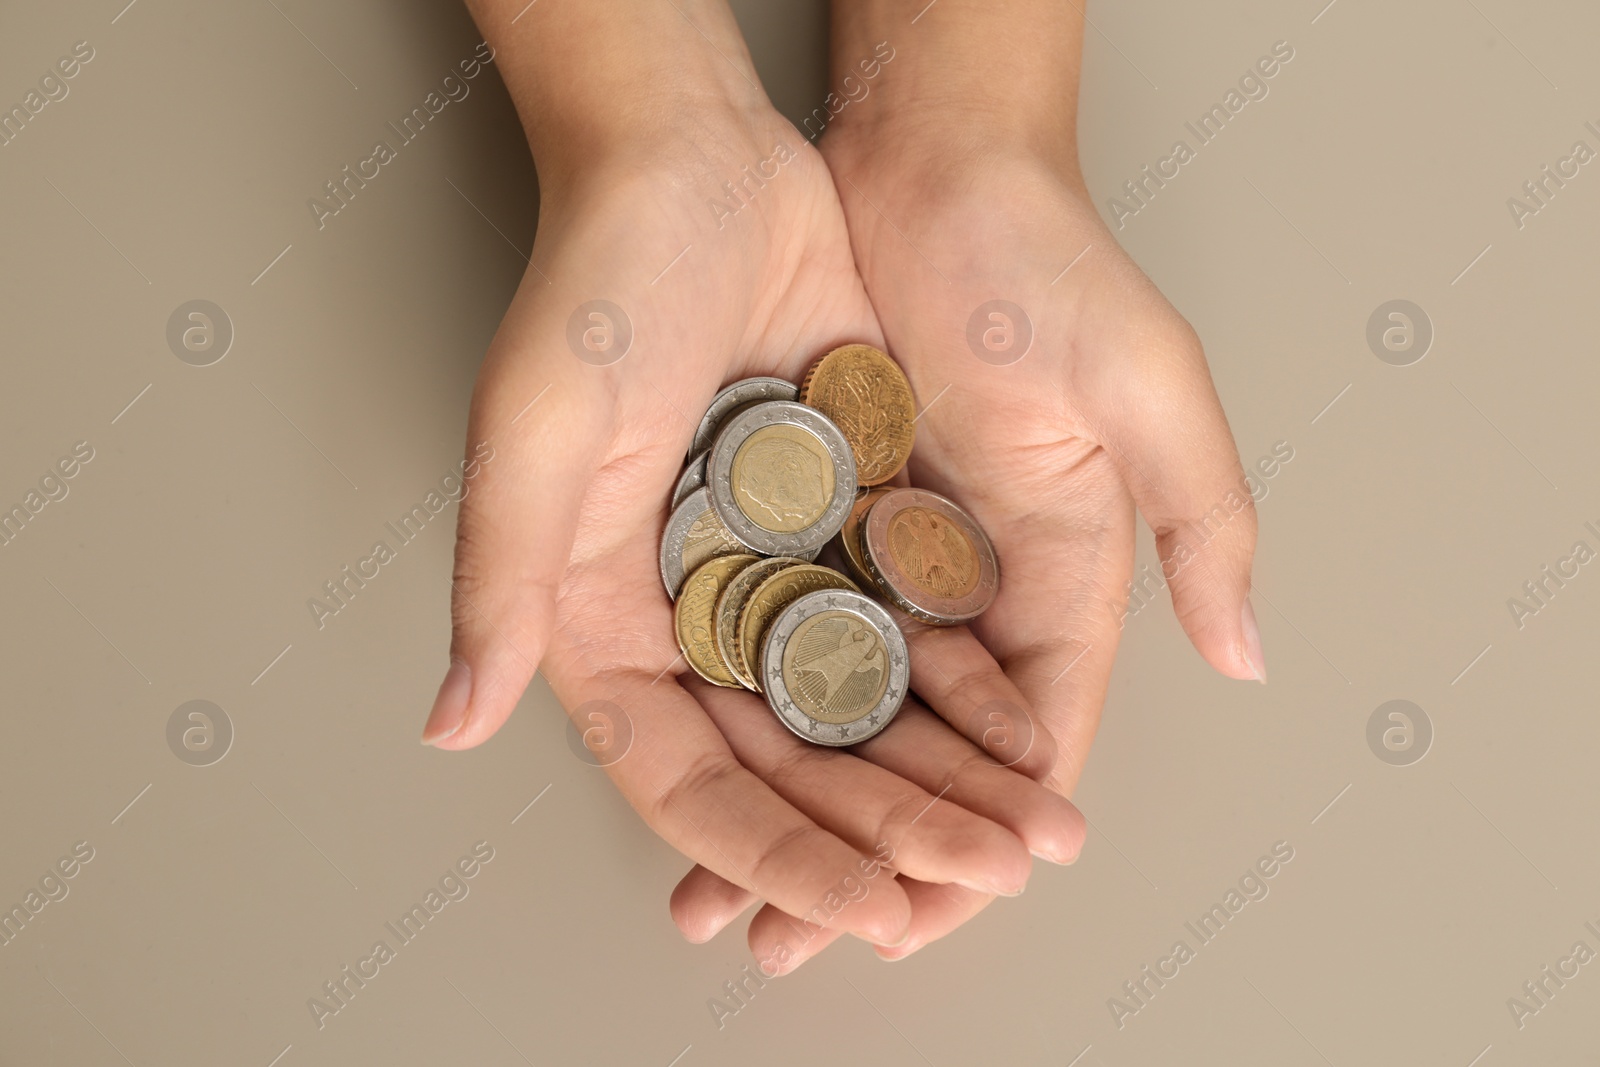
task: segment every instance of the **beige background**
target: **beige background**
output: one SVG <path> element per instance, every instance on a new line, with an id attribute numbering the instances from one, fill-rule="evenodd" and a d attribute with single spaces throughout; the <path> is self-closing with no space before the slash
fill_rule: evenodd
<path id="1" fill-rule="evenodd" d="M 1599 14 L 1585 3 L 1478 0 L 1093 4 L 1082 108 L 1085 167 L 1102 204 L 1281 39 L 1296 57 L 1119 235 L 1203 336 L 1246 463 L 1287 442 L 1295 457 L 1267 484 L 1256 597 L 1273 677 L 1266 688 L 1218 679 L 1187 646 L 1163 601 L 1130 620 L 1098 746 L 1077 799 L 1094 825 L 1079 865 L 1036 870 L 1028 892 L 893 968 L 853 941 L 762 990 L 719 1031 L 706 1004 L 747 959 L 742 923 L 698 948 L 678 938 L 664 900 L 687 863 L 645 829 L 603 777 L 568 751 L 563 717 L 540 682 L 493 744 L 457 757 L 415 742 L 445 662 L 452 515 L 446 513 L 319 633 L 304 604 L 458 462 L 474 369 L 523 268 L 537 213 L 533 172 L 506 96 L 492 70 L 320 233 L 304 205 L 478 43 L 468 17 L 448 3 L 97 1 L 5 5 L 0 22 L 0 100 L 7 108 L 80 39 L 96 56 L 0 156 L 6 239 L 0 245 L 0 502 L 8 508 L 81 439 L 95 456 L 0 554 L 5 736 L 0 752 L 0 903 L 9 909 L 79 840 L 95 855 L 0 955 L 0 1064 L 675 1064 L 1544 1065 L 1594 1063 L 1600 1045 L 1600 963 L 1586 966 L 1520 1031 L 1505 1002 L 1600 924 L 1595 696 L 1600 577 L 1587 566 L 1519 631 L 1506 602 L 1600 523 L 1593 309 L 1600 174 L 1587 166 L 1519 231 L 1505 201 L 1600 123 Z M 305 1003 L 480 839 L 495 849 L 470 889 L 319 1032 Z M 774 99 L 794 118 L 821 102 L 825 29 L 820 3 L 737 4 Z M 1270 888 L 1119 1030 L 1106 1005 L 1279 840 L 1295 851 Z M 226 359 L 203 369 L 178 361 L 164 339 L 172 309 L 199 297 L 221 305 L 237 332 Z M 1425 308 L 1437 335 L 1421 363 L 1391 367 L 1367 348 L 1368 316 L 1395 297 Z M 167 748 L 167 718 L 192 698 L 221 705 L 237 733 L 225 760 L 194 768 Z M 1393 767 L 1368 749 L 1367 719 L 1391 698 L 1419 704 L 1436 733 L 1425 760 Z"/>

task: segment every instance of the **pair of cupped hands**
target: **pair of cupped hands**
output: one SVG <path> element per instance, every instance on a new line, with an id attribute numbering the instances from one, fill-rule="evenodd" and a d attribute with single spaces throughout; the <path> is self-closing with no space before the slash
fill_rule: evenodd
<path id="1" fill-rule="evenodd" d="M 759 900 L 747 940 L 766 974 L 787 973 L 845 932 L 870 942 L 883 959 L 900 959 L 957 928 L 997 897 L 1022 893 L 1034 858 L 1070 865 L 1084 847 L 1086 820 L 1070 801 L 1098 723 L 1122 624 L 1133 563 L 1136 507 L 1153 529 L 1177 615 L 1200 654 L 1224 676 L 1265 680 L 1260 642 L 1248 597 L 1255 524 L 1243 473 L 1196 334 L 1120 248 L 1091 205 L 1071 143 L 1009 137 L 997 125 L 867 101 L 813 145 L 758 92 L 705 87 L 692 114 L 564 158 L 535 146 L 542 200 L 531 262 L 482 366 L 472 401 L 467 452 L 483 456 L 461 503 L 453 581 L 451 662 L 423 738 L 452 751 L 483 744 L 509 716 L 538 669 L 569 712 L 599 700 L 621 711 L 632 742 L 605 770 L 648 825 L 697 864 L 671 894 L 671 916 L 689 941 L 706 941 Z M 993 538 L 1002 570 L 998 598 L 970 627 L 930 628 L 898 615 L 910 645 L 912 695 L 884 733 L 846 750 L 812 746 L 789 733 L 758 695 L 704 684 L 681 658 L 656 561 L 669 495 L 700 415 L 723 384 L 763 374 L 798 382 L 814 358 L 849 341 L 880 346 L 903 366 L 921 406 L 908 480 L 960 502 Z M 632 328 L 625 356 L 607 364 L 568 342 L 575 309 L 610 300 Z M 976 312 L 997 299 L 1012 306 L 998 318 Z M 1200 526 L 1222 504 L 1229 522 Z"/>

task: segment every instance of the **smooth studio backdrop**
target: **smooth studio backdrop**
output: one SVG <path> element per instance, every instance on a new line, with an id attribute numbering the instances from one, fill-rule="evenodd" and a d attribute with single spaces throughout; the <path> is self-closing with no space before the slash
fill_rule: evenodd
<path id="1" fill-rule="evenodd" d="M 25 108 L 0 150 L 0 509 L 22 508 L 1 545 L 0 908 L 20 907 L 0 945 L 0 1064 L 714 1064 L 1557 1065 L 1593 1062 L 1600 1031 L 1600 867 L 1594 856 L 1600 481 L 1595 459 L 1595 234 L 1600 215 L 1600 78 L 1591 59 L 1600 19 L 1591 4 L 1478 0 L 1090 4 L 1081 127 L 1087 177 L 1108 223 L 1204 338 L 1245 464 L 1262 473 L 1256 600 L 1272 675 L 1266 687 L 1223 680 L 1204 667 L 1171 617 L 1150 546 L 1100 735 L 1077 799 L 1093 826 L 1077 866 L 1037 869 L 1027 892 L 893 967 L 853 941 L 750 993 L 720 1025 L 709 1004 L 748 960 L 740 923 L 703 947 L 684 944 L 667 917 L 666 896 L 688 863 L 653 836 L 571 743 L 566 720 L 540 681 L 494 741 L 465 755 L 424 749 L 416 740 L 446 660 L 453 504 L 472 377 L 531 248 L 537 209 L 532 163 L 492 63 L 408 142 L 389 132 L 479 45 L 467 14 L 452 4 L 77 0 L 0 12 L 0 106 Z M 823 4 L 736 4 L 770 95 L 798 123 L 828 94 Z M 395 154 L 333 218 L 307 206 L 383 137 Z M 307 607 L 384 540 L 394 556 L 328 617 Z M 345 977 L 383 940 L 393 953 L 359 989 Z M 1276 47 L 1293 53 L 1261 87 L 1240 80 Z M 307 1002 L 343 980 L 348 1004 L 320 1020 Z M 403 917 L 432 891 L 441 907 L 406 938 Z M 897 49 L 917 47 L 912 4 Z"/>

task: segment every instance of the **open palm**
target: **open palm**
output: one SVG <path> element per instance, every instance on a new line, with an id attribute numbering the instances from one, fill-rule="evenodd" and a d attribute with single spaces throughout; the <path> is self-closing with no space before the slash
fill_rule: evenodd
<path id="1" fill-rule="evenodd" d="M 531 265 L 488 354 L 474 393 L 468 445 L 489 441 L 494 451 L 462 503 L 454 580 L 452 662 L 424 736 L 441 749 L 481 744 L 508 717 L 537 668 L 569 710 L 602 708 L 632 735 L 631 747 L 606 770 L 655 831 L 701 865 L 679 899 L 723 899 L 750 893 L 795 916 L 811 913 L 848 877 L 865 878 L 861 858 L 891 850 L 896 871 L 934 883 L 960 882 L 981 893 L 1021 891 L 1033 851 L 1064 862 L 1075 856 L 1083 837 L 1082 819 L 1066 800 L 988 758 L 969 738 L 973 700 L 1021 698 L 971 634 L 938 635 L 963 682 L 917 689 L 948 721 L 910 701 L 892 730 L 850 752 L 815 749 L 789 734 L 755 695 L 713 688 L 691 675 L 679 654 L 655 562 L 667 499 L 700 413 L 721 384 L 743 377 L 770 374 L 797 381 L 811 358 L 843 341 L 883 341 L 854 264 L 837 195 L 821 157 L 775 114 L 765 113 L 694 145 L 676 141 L 653 153 L 651 169 L 602 164 L 577 179 L 546 182 Z M 911 921 L 911 899 L 893 878 L 883 877 L 830 923 L 883 946 L 902 941 Z M 687 934 L 707 937 L 730 918 L 678 911 Z M 1055 759 L 1054 744 L 1042 731 L 1023 769 L 1043 774 Z"/>
<path id="2" fill-rule="evenodd" d="M 1257 522 L 1232 440 L 1195 333 L 1121 249 L 1096 215 L 1077 177 L 1029 158 L 975 152 L 967 159 L 948 142 L 918 153 L 913 144 L 854 143 L 835 137 L 823 145 L 837 182 L 857 261 L 886 338 L 925 406 L 910 469 L 912 482 L 961 500 L 991 534 L 1002 566 L 1001 594 L 972 628 L 1055 739 L 1054 758 L 1043 777 L 1064 796 L 1074 790 L 1095 733 L 1121 630 L 1134 552 L 1136 505 L 1153 529 L 1175 609 L 1196 647 L 1215 668 L 1232 678 L 1265 678 L 1247 590 Z M 992 900 L 994 895 L 959 887 L 925 885 L 901 876 L 915 909 L 909 942 L 878 954 L 896 959 L 954 929 Z M 913 658 L 912 684 L 920 692 L 948 686 L 948 667 L 938 655 Z M 790 924 L 771 902 L 752 923 L 757 958 Z"/>

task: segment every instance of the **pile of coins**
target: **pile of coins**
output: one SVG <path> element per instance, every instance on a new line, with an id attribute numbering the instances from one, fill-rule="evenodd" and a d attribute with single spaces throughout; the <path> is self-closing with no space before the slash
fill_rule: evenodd
<path id="1" fill-rule="evenodd" d="M 876 347 L 854 344 L 832 350 L 814 363 L 800 386 L 777 378 L 751 378 L 729 385 L 716 395 L 697 428 L 687 463 L 674 489 L 660 552 L 661 575 L 673 605 L 677 639 L 686 661 L 707 682 L 763 693 L 780 720 L 800 737 L 817 744 L 843 746 L 866 740 L 888 725 L 909 691 L 909 661 L 905 637 L 891 615 L 863 588 L 929 625 L 956 625 L 974 619 L 992 603 L 998 588 L 998 565 L 990 540 L 969 514 L 932 491 L 885 485 L 906 466 L 913 442 L 916 411 L 910 384 L 896 363 Z"/>

